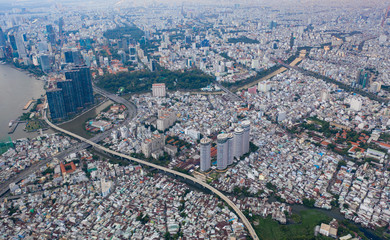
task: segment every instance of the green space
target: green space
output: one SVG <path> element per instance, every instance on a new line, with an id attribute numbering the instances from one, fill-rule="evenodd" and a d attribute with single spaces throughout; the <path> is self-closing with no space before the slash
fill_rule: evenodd
<path id="1" fill-rule="evenodd" d="M 148 71 L 125 72 L 114 74 L 106 74 L 103 76 L 98 76 L 96 79 L 97 85 L 102 88 L 115 94 L 120 87 L 124 87 L 124 93 L 138 93 L 148 91 L 150 91 L 153 83 L 165 83 L 167 88 L 170 90 L 196 90 L 205 87 L 210 84 L 213 79 L 213 77 L 202 72 L 203 71 L 192 69 L 194 70 L 180 71 L 173 71 L 165 70 L 152 72 Z"/>
<path id="2" fill-rule="evenodd" d="M 118 39 L 124 36 L 125 35 L 129 35 L 134 39 L 137 41 L 138 41 L 144 36 L 144 32 L 136 26 L 134 25 L 130 26 L 120 27 L 110 30 L 108 30 L 102 35 L 105 35 L 103 36 L 109 39 Z"/>
<path id="3" fill-rule="evenodd" d="M 239 42 L 251 44 L 258 44 L 259 42 L 258 40 L 247 38 L 246 36 L 242 36 L 238 38 L 230 38 L 228 39 L 228 43 L 239 43 Z"/>
<path id="4" fill-rule="evenodd" d="M 25 70 L 38 77 L 45 75 L 45 73 L 41 70 L 39 66 L 31 65 L 26 65 L 17 61 L 12 63 L 15 64 L 13 65 L 17 68 Z"/>
<path id="5" fill-rule="evenodd" d="M 265 240 L 272 240 L 277 239 L 281 240 L 286 239 L 297 239 L 301 240 L 306 239 L 333 239 L 322 236 L 314 237 L 314 229 L 316 225 L 320 225 L 322 223 L 328 223 L 333 219 L 315 210 L 303 210 L 296 217 L 293 213 L 293 219 L 295 223 L 286 225 L 281 225 L 276 221 L 271 219 L 271 217 L 263 218 L 259 216 L 252 217 L 251 220 L 260 224 L 254 225 L 255 230 L 260 239 Z"/>
<path id="6" fill-rule="evenodd" d="M 259 80 L 260 79 L 280 69 L 282 66 L 278 64 L 275 65 L 265 70 L 257 72 L 257 75 L 255 76 L 250 77 L 241 81 L 233 82 L 235 83 L 222 82 L 221 84 L 226 87 L 229 88 L 230 88 L 231 91 L 234 91 L 239 88 L 246 85 Z M 289 57 L 285 62 L 288 64 L 294 61 L 299 53 L 296 53 L 296 54 Z"/>
<path id="7" fill-rule="evenodd" d="M 33 120 L 29 120 L 26 125 L 25 130 L 28 131 L 34 131 L 42 128 L 42 125 L 40 121 L 39 120 L 35 120 L 35 119 Z"/>

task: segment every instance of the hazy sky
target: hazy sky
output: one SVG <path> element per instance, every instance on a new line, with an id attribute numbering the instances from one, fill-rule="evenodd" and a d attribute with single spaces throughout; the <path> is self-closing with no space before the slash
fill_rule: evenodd
<path id="1" fill-rule="evenodd" d="M 192 3 L 217 4 L 221 6 L 225 5 L 229 5 L 235 3 L 240 3 L 243 5 L 276 5 L 281 3 L 289 5 L 289 4 L 306 5 L 304 4 L 333 5 L 350 5 L 371 6 L 379 4 L 381 5 L 390 4 L 390 0 L 0 0 L 0 4 L 4 5 L 13 6 L 20 6 L 24 5 L 29 6 L 38 4 L 61 3 L 65 4 L 74 3 L 80 4 L 93 2 L 98 3 L 113 3 L 120 2 L 129 3 L 133 5 L 142 5 L 154 3 L 180 4 L 184 2 L 185 3 Z"/>

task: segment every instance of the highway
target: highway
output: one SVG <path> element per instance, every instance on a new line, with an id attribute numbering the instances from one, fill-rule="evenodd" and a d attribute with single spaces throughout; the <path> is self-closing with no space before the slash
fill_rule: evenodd
<path id="1" fill-rule="evenodd" d="M 45 111 L 44 119 L 49 126 L 58 131 L 66 134 L 74 138 L 83 141 L 80 144 L 56 155 L 42 160 L 10 179 L 0 185 L 0 196 L 4 195 L 8 191 L 10 182 L 18 182 L 39 169 L 43 166 L 52 161 L 54 157 L 57 158 L 62 158 L 73 152 L 78 151 L 87 147 L 90 146 L 115 156 L 147 166 L 178 176 L 196 183 L 209 190 L 218 196 L 232 208 L 241 220 L 247 229 L 253 240 L 258 240 L 256 233 L 249 221 L 238 207 L 227 197 L 218 190 L 202 181 L 183 173 L 142 160 L 125 155 L 114 151 L 97 144 L 99 142 L 110 135 L 112 131 L 108 131 L 98 135 L 90 139 L 87 139 L 57 126 L 49 121 Z M 114 101 L 122 104 L 126 106 L 128 115 L 127 119 L 122 124 L 128 123 L 136 114 L 136 107 L 124 99 L 114 94 L 109 93 L 94 86 L 95 91 L 109 98 Z M 229 91 L 230 93 L 237 97 L 237 96 Z"/>
<path id="2" fill-rule="evenodd" d="M 242 101 L 243 99 L 239 96 L 232 92 L 228 89 L 220 84 L 220 83 L 215 80 L 212 82 L 221 89 L 230 97 L 231 97 L 232 100 L 238 101 Z"/>
<path id="3" fill-rule="evenodd" d="M 57 126 L 50 122 L 47 118 L 45 113 L 44 118 L 49 126 L 56 130 L 64 133 L 72 137 L 80 140 L 85 143 L 112 155 L 125 159 L 163 171 L 189 180 L 200 185 L 205 188 L 209 189 L 212 192 L 218 196 L 230 206 L 236 213 L 240 218 L 246 227 L 249 233 L 254 240 L 259 240 L 252 226 L 249 221 L 237 206 L 228 198 L 218 190 L 202 181 L 195 178 L 186 174 L 164 167 L 155 164 L 139 159 L 120 153 L 114 151 L 104 147 L 90 140 L 68 131 Z"/>
<path id="4" fill-rule="evenodd" d="M 9 189 L 9 183 L 16 183 L 22 180 L 27 177 L 31 174 L 37 171 L 42 167 L 51 162 L 54 158 L 61 159 L 65 157 L 74 152 L 77 152 L 90 146 L 91 145 L 85 142 L 81 143 L 77 145 L 59 153 L 57 155 L 51 156 L 39 161 L 31 166 L 25 169 L 16 175 L 12 177 L 6 181 L 0 184 L 0 196 L 3 196 Z M 99 88 L 94 87 L 95 92 L 103 95 L 115 102 L 122 104 L 126 106 L 127 116 L 126 120 L 124 121 L 118 126 L 110 131 L 104 132 L 93 137 L 88 141 L 96 143 L 101 141 L 110 135 L 113 130 L 116 129 L 125 124 L 128 124 L 136 115 L 137 110 L 135 105 L 120 97 L 114 94 L 109 93 Z"/>
<path id="5" fill-rule="evenodd" d="M 208 189 L 218 196 L 230 206 L 236 213 L 242 221 L 248 230 L 249 233 L 254 240 L 258 240 L 256 233 L 249 221 L 241 211 L 232 201 L 219 191 L 213 187 L 193 177 L 183 173 L 175 171 L 171 169 L 154 164 L 146 161 L 128 156 L 124 154 L 113 151 L 98 144 L 94 141 L 82 137 L 78 135 L 61 128 L 55 125 L 48 120 L 45 113 L 44 116 L 46 123 L 54 129 L 58 131 L 62 132 L 70 136 L 80 140 L 84 143 L 92 146 L 103 151 L 112 155 L 136 162 L 140 164 L 155 168 L 160 170 L 189 180 L 202 186 L 203 187 Z M 120 97 L 109 93 L 96 87 L 95 86 L 94 90 L 99 93 L 106 96 L 112 100 L 119 103 L 126 105 L 129 110 L 131 107 L 127 101 Z M 127 121 L 132 118 L 127 118 Z M 233 94 L 237 97 L 239 96 Z"/>

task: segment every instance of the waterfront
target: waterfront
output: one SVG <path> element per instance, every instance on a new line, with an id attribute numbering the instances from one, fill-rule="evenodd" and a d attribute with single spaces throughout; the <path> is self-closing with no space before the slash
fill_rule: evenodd
<path id="1" fill-rule="evenodd" d="M 4 139 L 10 136 L 13 140 L 26 137 L 33 137 L 37 135 L 37 133 L 28 133 L 23 130 L 26 124 L 20 124 L 14 133 L 10 135 L 8 133 L 9 128 L 8 125 L 11 120 L 15 120 L 25 112 L 29 111 L 23 109 L 27 102 L 33 98 L 36 99 L 40 97 L 44 92 L 44 82 L 31 77 L 26 73 L 14 68 L 9 65 L 0 65 L 0 139 Z"/>
<path id="2" fill-rule="evenodd" d="M 114 103 L 110 100 L 109 100 L 91 109 L 79 116 L 72 120 L 65 123 L 58 125 L 61 127 L 76 134 L 85 138 L 89 138 L 93 137 L 93 135 L 85 130 L 85 125 L 86 121 L 97 116 L 98 113 L 103 110 L 109 106 Z"/>

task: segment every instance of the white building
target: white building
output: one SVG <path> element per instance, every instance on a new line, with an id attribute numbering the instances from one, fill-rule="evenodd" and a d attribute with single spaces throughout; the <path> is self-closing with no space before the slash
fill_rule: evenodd
<path id="1" fill-rule="evenodd" d="M 243 154 L 243 148 L 242 150 L 243 144 L 243 136 L 244 130 L 241 128 L 239 127 L 235 129 L 234 136 L 234 157 L 238 158 L 242 156 Z"/>
<path id="2" fill-rule="evenodd" d="M 111 192 L 111 188 L 113 184 L 113 182 L 111 181 L 106 181 L 103 177 L 101 180 L 101 193 L 103 197 L 105 197 Z"/>
<path id="3" fill-rule="evenodd" d="M 177 119 L 176 113 L 172 111 L 168 111 L 160 110 L 158 112 L 157 127 L 158 130 L 163 131 L 173 125 Z"/>
<path id="4" fill-rule="evenodd" d="M 153 84 L 152 87 L 152 92 L 154 97 L 165 97 L 166 93 L 165 83 L 156 83 L 158 84 Z"/>
<path id="5" fill-rule="evenodd" d="M 200 142 L 200 170 L 204 172 L 209 170 L 211 166 L 211 139 L 207 138 L 203 138 Z"/>
<path id="6" fill-rule="evenodd" d="M 244 130 L 243 133 L 242 143 L 243 145 L 242 149 L 242 153 L 245 154 L 249 152 L 249 146 L 250 128 L 250 121 L 246 120 L 247 121 L 243 121 L 241 125 L 243 130 Z"/>
<path id="7" fill-rule="evenodd" d="M 231 165 L 233 163 L 234 157 L 234 135 L 233 133 L 229 133 L 227 136 L 228 140 L 228 160 L 227 165 Z"/>
<path id="8" fill-rule="evenodd" d="M 261 92 L 266 92 L 270 91 L 271 87 L 271 84 L 266 82 L 261 82 L 259 83 L 258 84 L 258 91 Z"/>
<path id="9" fill-rule="evenodd" d="M 165 140 L 163 135 L 153 135 L 153 137 L 145 140 L 141 145 L 141 148 L 142 152 L 147 158 L 150 157 L 153 152 L 160 151 L 164 148 L 165 144 Z"/>
<path id="10" fill-rule="evenodd" d="M 350 106 L 351 110 L 356 111 L 361 111 L 362 105 L 362 101 L 356 98 L 353 98 L 350 103 Z"/>
<path id="11" fill-rule="evenodd" d="M 226 169 L 228 161 L 229 146 L 228 143 L 228 135 L 226 134 L 219 134 L 217 137 L 217 169 L 221 170 Z"/>

